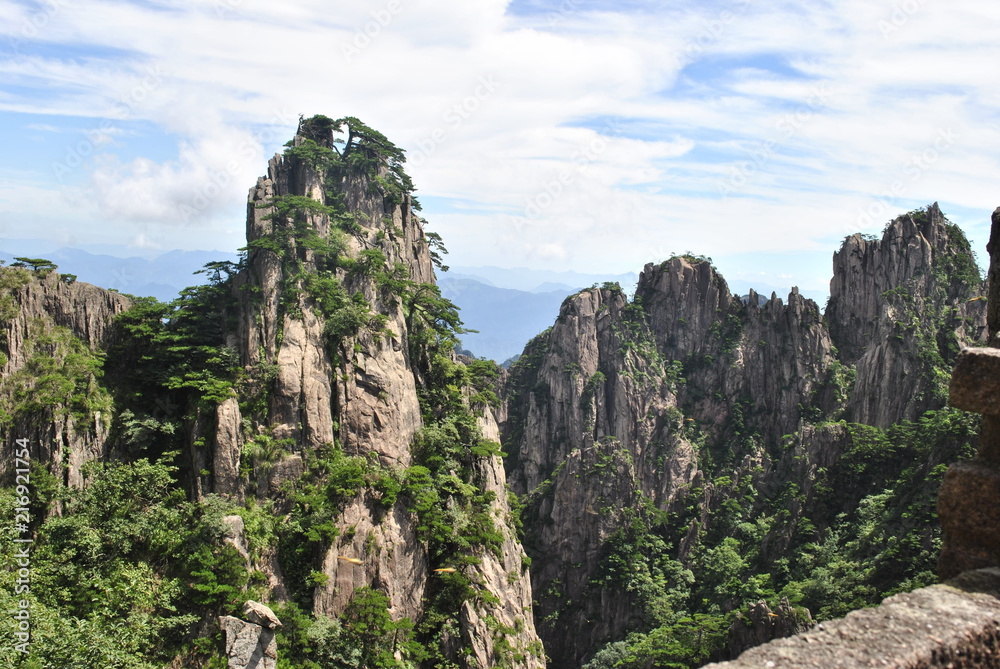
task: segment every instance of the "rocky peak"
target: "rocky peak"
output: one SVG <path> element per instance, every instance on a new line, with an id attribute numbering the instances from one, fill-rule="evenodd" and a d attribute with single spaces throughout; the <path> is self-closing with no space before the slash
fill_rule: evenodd
<path id="1" fill-rule="evenodd" d="M 708 345 L 708 335 L 717 327 L 721 317 L 730 311 L 734 299 L 726 282 L 707 258 L 695 256 L 679 256 L 658 265 L 647 264 L 641 272 L 636 292 L 636 299 L 649 314 L 651 329 L 663 354 L 671 359 L 681 359 L 703 351 Z"/>
<path id="2" fill-rule="evenodd" d="M 628 303 L 620 288 L 607 286 L 588 290 L 567 298 L 552 329 L 536 338 L 513 367 L 506 387 L 508 415 L 502 426 L 512 489 L 528 496 L 526 545 L 533 560 L 531 569 L 541 636 L 554 667 L 575 667 L 603 640 L 616 637 L 636 621 L 635 595 L 617 586 L 615 578 L 597 577 L 608 570 L 606 544 L 632 513 L 648 504 L 669 509 L 698 476 L 694 447 L 685 439 L 674 399 L 677 369 L 664 366 L 641 309 Z"/>
<path id="3" fill-rule="evenodd" d="M 239 487 L 240 481 L 218 476 L 223 468 L 234 476 L 240 469 L 240 441 L 219 435 L 239 434 L 242 421 L 253 426 L 249 438 L 291 445 L 277 463 L 258 468 L 264 480 L 246 481 L 252 493 L 277 496 L 287 510 L 295 510 L 281 491 L 291 486 L 328 485 L 316 463 L 332 451 L 336 462 L 351 462 L 378 483 L 344 492 L 333 520 L 335 531 L 309 566 L 318 577 L 309 597 L 316 616 L 336 616 L 345 611 L 360 588 L 373 588 L 386 597 L 392 618 L 431 619 L 441 628 L 425 639 L 445 657 L 463 667 L 536 667 L 545 665 L 531 615 L 531 587 L 508 505 L 502 460 L 482 444 L 499 434 L 488 407 L 468 408 L 467 398 L 441 408 L 433 404 L 450 391 L 444 384 L 461 384 L 463 375 L 451 349 L 436 350 L 441 337 L 433 331 L 457 321 L 436 291 L 430 247 L 402 164 L 402 152 L 358 120 L 317 117 L 304 121 L 283 155 L 275 156 L 248 196 L 247 262 L 232 284 L 240 315 L 232 337 L 250 376 L 266 390 L 267 403 L 243 417 L 235 403 L 205 430 L 215 434 L 216 486 Z M 302 573 L 291 583 L 281 556 L 266 567 L 275 593 L 303 592 Z M 429 485 L 435 475 L 458 487 L 454 492 L 434 489 L 415 512 L 418 485 Z M 423 459 L 432 448 L 457 448 L 462 458 L 448 454 L 444 473 Z M 451 533 L 471 534 L 473 520 L 480 535 L 489 527 L 490 551 L 474 535 L 449 539 Z M 428 612 L 439 600 L 451 602 L 449 611 Z M 445 595 L 457 589 L 465 594 L 452 601 Z M 460 434 L 472 444 L 450 444 Z M 472 412 L 479 412 L 476 427 L 468 425 Z"/>
<path id="4" fill-rule="evenodd" d="M 830 299 L 825 315 L 842 363 L 852 364 L 858 360 L 884 324 L 893 305 L 905 294 L 916 296 L 938 296 L 950 302 L 960 293 L 978 289 L 981 284 L 973 254 L 963 234 L 944 217 L 935 202 L 924 210 L 916 210 L 895 219 L 884 230 L 881 239 L 859 234 L 848 236 L 834 256 Z"/>
<path id="5" fill-rule="evenodd" d="M 800 514 L 826 519 L 823 511 L 805 508 L 819 498 L 823 476 L 852 445 L 852 433 L 839 418 L 882 426 L 944 404 L 931 389 L 959 343 L 982 339 L 984 309 L 971 252 L 961 233 L 933 206 L 893 221 L 880 241 L 857 235 L 848 238 L 835 258 L 834 293 L 826 316 L 794 287 L 784 300 L 773 294 L 765 301 L 752 290 L 744 301 L 733 294 L 707 257 L 685 256 L 643 268 L 633 304 L 604 287 L 567 298 L 553 327 L 533 340 L 505 380 L 503 433 L 511 488 L 528 496 L 525 545 L 531 558 L 540 633 L 555 667 L 578 667 L 599 647 L 648 622 L 637 619 L 646 604 L 626 584 L 636 582 L 616 567 L 619 552 L 644 561 L 628 568 L 682 578 L 683 567 L 716 546 L 703 543 L 717 517 L 745 506 L 745 518 L 758 511 L 752 499 L 789 498 L 780 507 L 794 520 L 762 535 L 758 550 L 763 562 L 780 557 L 793 542 Z M 636 526 L 655 527 L 653 508 L 673 519 L 659 530 L 671 538 L 670 555 L 681 562 L 654 564 L 643 548 L 629 544 Z M 755 643 L 773 633 L 770 612 L 761 609 L 753 632 L 734 644 Z M 839 358 L 832 333 L 835 329 L 843 346 Z"/>
<path id="6" fill-rule="evenodd" d="M 736 410 L 745 424 L 739 431 L 744 437 L 757 433 L 769 439 L 797 430 L 800 419 L 800 402 L 818 389 L 832 356 L 831 345 L 817 305 L 793 288 L 785 303 L 774 294 L 763 304 L 754 290 L 745 302 L 729 292 L 727 283 L 706 258 L 677 257 L 659 266 L 647 265 L 641 276 L 635 299 L 647 314 L 653 335 L 663 358 L 683 364 L 685 383 L 679 390 L 679 403 L 694 419 L 714 433 L 716 440 L 731 440 L 736 434 L 727 420 Z"/>
<path id="7" fill-rule="evenodd" d="M 848 237 L 834 257 L 834 276 L 831 282 L 831 297 L 825 316 L 842 363 L 856 366 L 857 378 L 849 403 L 848 415 L 851 420 L 883 427 L 903 419 L 911 420 L 924 411 L 944 404 L 948 371 L 961 345 L 985 341 L 985 305 L 981 299 L 984 287 L 971 249 L 963 233 L 944 217 L 936 203 L 896 218 L 885 228 L 881 240 L 855 235 Z"/>

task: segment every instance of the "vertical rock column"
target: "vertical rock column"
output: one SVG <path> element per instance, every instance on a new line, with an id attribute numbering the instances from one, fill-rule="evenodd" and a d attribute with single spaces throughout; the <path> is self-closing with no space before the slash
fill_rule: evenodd
<path id="1" fill-rule="evenodd" d="M 958 357 L 951 381 L 949 404 L 960 409 L 982 414 L 979 452 L 972 461 L 953 465 L 947 471 L 939 493 L 938 510 L 943 532 L 943 545 L 938 567 L 939 575 L 942 579 L 952 578 L 967 570 L 1000 566 L 1000 348 L 964 349 Z M 993 213 L 991 236 L 987 249 L 990 254 L 988 301 L 988 324 L 991 348 L 1000 345 L 1000 207 Z"/>
<path id="2" fill-rule="evenodd" d="M 243 614 L 246 621 L 230 616 L 219 617 L 219 625 L 225 633 L 225 651 L 228 662 L 228 669 L 276 669 L 277 661 L 275 629 L 282 626 L 281 623 L 269 607 L 251 600 L 246 603 Z"/>
<path id="3" fill-rule="evenodd" d="M 960 353 L 952 376 L 949 401 L 952 406 L 983 415 L 979 451 L 972 461 L 954 464 L 948 469 L 939 492 L 938 512 L 943 532 L 943 545 L 938 568 L 941 579 L 953 578 L 964 571 L 1000 565 L 1000 348 L 965 349 Z"/>

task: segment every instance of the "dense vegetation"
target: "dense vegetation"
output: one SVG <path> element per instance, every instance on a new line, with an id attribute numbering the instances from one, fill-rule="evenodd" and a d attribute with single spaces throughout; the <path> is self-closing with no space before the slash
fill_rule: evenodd
<path id="1" fill-rule="evenodd" d="M 719 472 L 710 483 L 716 496 L 707 527 L 683 562 L 675 558 L 689 520 L 646 507 L 609 542 L 603 583 L 635 593 L 645 623 L 625 640 L 609 644 L 586 666 L 590 668 L 689 667 L 720 658 L 736 613 L 764 599 L 774 611 L 785 597 L 804 619 L 806 608 L 817 621 L 839 617 L 854 609 L 877 605 L 884 597 L 936 582 L 936 563 L 941 534 L 936 518 L 936 492 L 948 463 L 974 456 L 978 422 L 975 416 L 949 408 L 926 413 L 919 421 L 900 423 L 886 430 L 863 425 L 839 423 L 820 427 L 845 431 L 847 447 L 833 468 L 819 472 L 808 497 L 796 481 L 788 481 L 773 491 L 759 489 L 749 476 L 738 482 Z M 783 537 L 789 538 L 778 559 L 768 559 L 769 544 Z M 688 511 L 699 512 L 703 489 L 690 493 Z M 805 457 L 791 445 L 790 457 Z"/>
<path id="2" fill-rule="evenodd" d="M 78 423 L 102 414 L 119 461 L 87 465 L 82 489 L 65 486 L 62 463 L 36 463 L 32 472 L 32 652 L 29 659 L 13 651 L 12 620 L 3 619 L 2 653 L 9 666 L 147 668 L 182 661 L 185 666 L 222 667 L 216 616 L 239 613 L 244 600 L 267 598 L 267 580 L 260 568 L 276 549 L 291 600 L 275 609 L 285 625 L 280 634 L 281 668 L 452 666 L 462 602 L 498 602 L 467 567 L 503 550 L 509 518 L 496 518 L 497 494 L 486 490 L 484 460 L 500 455 L 499 444 L 484 439 L 477 422 L 486 406 L 496 406 L 496 365 L 483 361 L 458 362 L 453 353 L 463 329 L 456 309 L 434 285 L 412 281 L 406 264 L 387 260 L 395 230 L 389 215 L 398 204 L 417 209 L 401 151 L 358 119 L 305 119 L 285 155 L 319 173 L 325 188 L 321 200 L 286 194 L 262 203 L 272 233 L 250 240 L 239 263 L 209 263 L 206 284 L 188 289 L 173 303 L 132 297 L 132 307 L 116 318 L 108 351 L 92 351 L 65 328 L 33 323 L 27 347 L 28 364 L 0 383 L 0 425 L 6 430 L 61 413 L 78 415 Z M 275 257 L 281 269 L 279 318 L 301 319 L 308 309 L 322 320 L 327 353 L 335 366 L 355 355 L 361 332 L 376 340 L 393 335 L 384 328 L 389 314 L 402 311 L 423 420 L 409 468 L 388 468 L 365 456 L 346 454 L 338 440 L 303 454 L 306 471 L 270 498 L 254 499 L 255 479 L 297 446 L 293 439 L 275 439 L 268 428 L 268 394 L 277 369 L 264 358 L 248 366 L 230 343 L 244 303 L 261 304 L 259 286 L 245 278 L 256 256 Z M 437 573 L 430 579 L 420 620 L 390 619 L 386 595 L 374 588 L 359 588 L 339 619 L 313 618 L 313 592 L 326 581 L 321 562 L 332 541 L 345 530 L 339 516 L 345 505 L 358 498 L 387 514 L 397 506 L 416 514 L 418 534 Z M 208 434 L 190 442 L 192 430 L 230 398 L 237 398 L 244 421 L 243 477 L 250 493 L 246 502 L 195 492 L 212 489 L 213 472 L 205 463 Z M 0 325 L 18 317 L 17 291 L 58 269 L 44 259 L 24 259 L 16 267 L 0 269 Z M 5 537 L 0 602 L 13 611 L 15 518 L 5 513 L 0 524 Z M 343 189 L 353 183 L 367 184 L 367 193 L 383 203 L 387 216 L 370 220 L 347 208 Z M 427 235 L 428 253 L 439 267 L 445 250 L 439 236 Z M 5 508 L 14 508 L 14 487 L 3 489 Z M 348 252 L 350 235 L 365 241 L 360 252 Z M 232 540 L 238 518 L 246 552 Z M 508 657 L 541 649 L 506 647 Z M 504 642 L 505 627 L 493 622 L 496 640 Z M 377 231 L 371 246 L 364 229 Z"/>
<path id="3" fill-rule="evenodd" d="M 357 119 L 307 118 L 285 155 L 320 175 L 322 197 L 282 195 L 260 204 L 271 231 L 249 241 L 240 262 L 207 264 L 206 284 L 188 289 L 171 304 L 139 297 L 116 319 L 108 350 L 92 350 L 67 329 L 40 321 L 29 323 L 24 366 L 0 380 L 0 430 L 9 437 L 12 429 L 68 417 L 70 425 L 84 426 L 94 417 L 110 433 L 115 459 L 86 465 L 81 488 L 66 485 L 64 462 L 34 463 L 31 472 L 29 529 L 21 530 L 12 512 L 0 517 L 0 609 L 14 612 L 25 597 L 32 613 L 32 654 L 27 658 L 13 649 L 13 618 L 0 618 L 0 656 L 6 666 L 52 669 L 74 666 L 125 669 L 183 666 L 223 669 L 216 617 L 239 614 L 244 600 L 268 598 L 267 561 L 276 554 L 289 599 L 274 609 L 285 625 L 279 633 L 280 669 L 460 667 L 460 610 L 469 601 L 487 608 L 501 602 L 472 568 L 511 549 L 522 503 L 539 504 L 545 490 L 526 500 L 497 498 L 483 463 L 503 455 L 500 444 L 484 439 L 479 420 L 488 407 L 498 407 L 496 364 L 458 359 L 454 353 L 464 328 L 455 308 L 433 284 L 414 281 L 404 261 L 391 261 L 392 217 L 368 219 L 345 205 L 345 184 L 358 183 L 389 212 L 399 205 L 418 209 L 401 150 Z M 637 624 L 627 637 L 610 642 L 589 661 L 588 668 L 693 667 L 720 656 L 736 613 L 757 602 L 787 599 L 796 616 L 826 619 L 932 581 L 940 542 L 933 501 L 946 464 L 973 455 L 977 423 L 965 413 L 941 408 L 883 430 L 804 408 L 805 428 L 829 433 L 842 450 L 837 462 L 808 480 L 765 481 L 761 469 L 733 470 L 760 438 L 736 410 L 721 441 L 686 425 L 680 409 L 673 418 L 697 447 L 706 479 L 669 512 L 646 500 L 620 513 L 619 529 L 603 548 L 592 592 L 610 589 L 631 593 Z M 335 373 L 363 344 L 390 340 L 389 318 L 398 312 L 405 325 L 406 352 L 419 396 L 422 426 L 411 445 L 412 461 L 405 468 L 346 451 L 338 439 L 302 454 L 303 472 L 267 497 L 256 497 L 258 478 L 301 444 L 274 435 L 267 421 L 276 361 L 244 355 L 231 345 L 243 304 L 261 305 L 260 286 L 248 277 L 254 259 L 267 256 L 280 268 L 279 323 L 313 314 L 321 320 L 326 354 Z M 343 613 L 335 619 L 312 616 L 316 588 L 327 583 L 322 562 L 336 539 L 354 531 L 340 521 L 345 507 L 359 501 L 377 513 L 410 512 L 431 569 L 420 618 L 391 618 L 388 597 L 376 587 L 357 588 Z M 211 495 L 214 474 L 206 464 L 207 437 L 195 429 L 222 403 L 236 399 L 243 419 L 242 477 L 247 500 Z M 655 374 L 672 393 L 685 386 L 685 376 L 711 360 L 665 360 L 650 336 L 641 304 L 628 304 L 615 332 L 630 374 Z M 954 346 L 951 315 L 903 291 L 890 296 L 913 331 L 938 403 Z M 21 258 L 15 267 L 0 268 L 0 327 L 18 317 L 17 291 L 58 269 L 45 259 Z M 966 243 L 938 269 L 942 292 L 973 286 L 979 274 Z M 510 628 L 485 615 L 502 667 L 542 654 L 541 647 L 516 647 L 507 640 L 524 622 Z M 16 595 L 15 542 L 27 530 L 33 536 L 30 592 Z M 775 466 L 810 458 L 795 434 L 767 447 Z M 730 354 L 741 336 L 741 321 L 730 314 L 712 333 L 722 355 Z M 530 345 L 511 373 L 525 380 L 546 350 L 544 335 Z M 591 412 L 607 377 L 600 371 L 586 379 L 579 407 Z M 853 370 L 836 362 L 830 375 L 843 400 Z M 5 511 L 24 505 L 15 484 L 0 489 Z M 423 240 L 438 267 L 445 249 L 431 232 Z M 592 471 L 619 466 L 615 455 L 605 455 Z M 347 251 L 372 228 L 376 242 Z M 516 582 L 531 565 L 527 559 L 507 577 Z M 0 341 L 0 367 L 7 363 L 7 341 Z M 241 524 L 243 546 L 233 540 Z"/>
<path id="4" fill-rule="evenodd" d="M 795 433 L 772 439 L 773 424 L 725 370 L 761 364 L 744 357 L 749 347 L 767 347 L 746 304 L 734 300 L 726 311 L 719 311 L 696 352 L 669 359 L 657 343 L 659 336 L 670 343 L 672 332 L 651 332 L 646 308 L 639 297 L 609 319 L 616 351 L 602 350 L 594 376 L 580 378 L 574 345 L 549 330 L 536 337 L 510 370 L 509 428 L 504 441 L 516 477 L 528 411 L 578 399 L 584 436 L 593 433 L 596 390 L 614 375 L 620 379 L 604 393 L 620 405 L 624 379 L 677 394 L 677 406 L 666 409 L 655 424 L 670 424 L 666 437 L 654 436 L 641 448 L 624 448 L 611 437 L 584 442 L 582 458 L 594 464 L 578 468 L 572 454 L 526 497 L 526 549 L 535 560 L 536 620 L 544 639 L 555 643 L 590 624 L 610 598 L 617 626 L 596 634 L 606 645 L 588 658 L 590 667 L 690 667 L 725 658 L 732 625 L 760 600 L 794 622 L 838 617 L 855 608 L 876 605 L 886 596 L 935 582 L 940 536 L 935 510 L 937 490 L 947 464 L 973 456 L 979 417 L 942 407 L 961 332 L 969 342 L 981 336 L 960 307 L 980 291 L 982 281 L 974 256 L 961 230 L 944 220 L 948 246 L 936 250 L 931 272 L 918 271 L 908 282 L 877 297 L 888 307 L 878 335 L 910 359 L 906 372 L 922 379 L 912 400 L 920 408 L 913 419 L 884 429 L 850 422 L 857 369 L 847 355 L 825 362 L 810 396 L 797 405 Z M 544 538 L 553 531 L 555 491 L 590 472 L 611 483 L 580 483 L 599 499 L 593 510 L 603 533 L 609 525 L 618 529 L 602 546 L 599 562 L 581 590 L 562 577 L 585 564 L 571 557 L 552 555 Z M 680 436 L 696 450 L 700 478 L 677 499 L 657 505 L 643 495 L 625 509 L 607 503 L 609 485 L 626 497 L 667 469 L 671 440 Z M 560 372 L 570 377 L 578 395 L 552 397 Z M 920 227 L 941 215 L 935 206 L 906 214 Z M 601 304 L 616 300 L 617 286 L 607 284 L 585 292 L 602 291 Z M 555 453 L 566 443 L 562 424 L 550 434 Z M 693 266 L 711 267 L 711 259 L 687 254 L 682 259 Z M 544 429 L 545 412 L 533 413 L 535 434 Z M 569 527 L 554 530 L 568 541 L 579 540 Z M 559 667 L 575 666 L 558 657 Z M 630 470 L 645 478 L 628 479 Z M 589 536 L 598 529 L 587 523 Z"/>

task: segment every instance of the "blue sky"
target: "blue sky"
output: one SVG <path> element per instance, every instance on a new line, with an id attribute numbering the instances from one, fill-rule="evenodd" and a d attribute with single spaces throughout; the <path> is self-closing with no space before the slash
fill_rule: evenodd
<path id="1" fill-rule="evenodd" d="M 405 149 L 429 226 L 444 235 L 452 264 L 624 273 L 684 251 L 712 256 L 727 278 L 756 282 L 762 287 L 826 292 L 832 252 L 847 233 L 878 233 L 892 216 L 934 201 L 969 234 L 982 257 L 1000 168 L 1000 43 L 1000 9 L 981 2 L 834 0 L 824 2 L 531 0 L 310 0 L 277 3 L 260 0 L 0 1 L 0 240 L 41 239 L 60 245 L 118 244 L 143 255 L 171 249 L 234 250 L 243 245 L 246 192 L 293 131 L 299 115 L 358 116 Z"/>

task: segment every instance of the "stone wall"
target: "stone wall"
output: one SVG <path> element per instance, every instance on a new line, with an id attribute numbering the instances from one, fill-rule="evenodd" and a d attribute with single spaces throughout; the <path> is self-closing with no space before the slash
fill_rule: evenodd
<path id="1" fill-rule="evenodd" d="M 1000 569 L 991 568 L 965 573 L 945 583 L 889 597 L 879 607 L 851 612 L 844 618 L 823 623 L 807 632 L 750 649 L 733 661 L 708 665 L 716 669 L 775 669 L 879 667 L 914 669 L 945 667 L 971 669 L 1000 667 Z"/>

